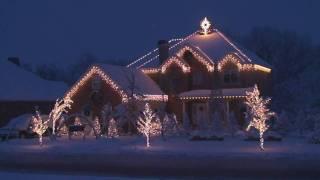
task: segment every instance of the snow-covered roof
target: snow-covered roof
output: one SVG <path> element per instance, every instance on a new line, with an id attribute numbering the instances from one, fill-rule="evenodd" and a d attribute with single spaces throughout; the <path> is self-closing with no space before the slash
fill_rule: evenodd
<path id="1" fill-rule="evenodd" d="M 123 66 L 119 66 L 103 64 L 99 64 L 95 66 L 97 66 L 103 70 L 118 86 L 128 94 L 132 93 L 131 92 L 132 81 L 134 78 L 134 94 L 141 95 L 162 95 L 164 94 L 155 82 L 149 77 L 140 70 L 138 69 L 132 68 L 128 68 Z"/>
<path id="2" fill-rule="evenodd" d="M 0 90 L 0 101 L 54 101 L 58 98 L 64 95 L 65 92 L 68 88 L 66 84 L 62 82 L 50 81 L 42 79 L 36 75 L 21 68 L 9 62 L 5 61 L 0 61 L 0 81 L 1 85 Z"/>
<path id="3" fill-rule="evenodd" d="M 202 35 L 196 32 L 179 41 L 179 42 L 174 44 L 170 44 L 169 56 L 177 55 L 182 48 L 186 47 L 190 47 L 195 50 L 203 56 L 209 61 L 216 63 L 220 62 L 225 57 L 230 54 L 234 54 L 239 57 L 241 63 L 246 64 L 255 64 L 270 68 L 271 66 L 256 55 L 237 44 L 226 37 L 226 36 L 216 29 L 213 29 L 212 33 L 206 35 Z M 156 68 L 160 66 L 159 61 L 158 50 L 153 50 L 148 56 L 144 56 L 140 60 L 130 64 L 127 66 L 138 68 Z"/>
<path id="4" fill-rule="evenodd" d="M 206 97 L 208 98 L 212 96 L 213 97 L 241 97 L 246 96 L 246 92 L 248 91 L 252 91 L 252 88 L 227 88 L 225 89 L 220 89 L 216 90 L 204 89 L 193 90 L 180 93 L 179 96 L 180 98 L 193 97 Z"/>

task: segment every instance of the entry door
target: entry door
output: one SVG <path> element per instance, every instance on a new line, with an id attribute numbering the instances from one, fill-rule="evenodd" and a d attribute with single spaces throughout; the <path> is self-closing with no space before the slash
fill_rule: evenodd
<path id="1" fill-rule="evenodd" d="M 207 108 L 206 103 L 193 103 L 192 106 L 192 117 L 193 121 L 197 126 L 199 128 L 206 128 L 207 124 L 208 116 L 208 112 Z"/>

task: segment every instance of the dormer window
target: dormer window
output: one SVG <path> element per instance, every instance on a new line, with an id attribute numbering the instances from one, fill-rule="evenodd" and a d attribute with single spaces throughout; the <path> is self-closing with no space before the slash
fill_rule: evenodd
<path id="1" fill-rule="evenodd" d="M 229 70 L 225 72 L 224 73 L 224 82 L 227 83 L 237 83 L 239 79 L 238 76 L 239 76 L 238 71 L 234 70 Z"/>

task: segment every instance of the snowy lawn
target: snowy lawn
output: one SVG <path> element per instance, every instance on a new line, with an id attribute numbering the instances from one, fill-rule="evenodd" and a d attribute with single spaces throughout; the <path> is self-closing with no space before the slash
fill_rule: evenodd
<path id="1" fill-rule="evenodd" d="M 127 153 L 173 155 L 185 155 L 198 157 L 207 156 L 218 156 L 222 155 L 235 156 L 261 156 L 284 157 L 305 158 L 312 157 L 320 155 L 320 145 L 307 143 L 306 139 L 300 138 L 286 138 L 282 141 L 278 142 L 265 142 L 266 148 L 264 152 L 259 149 L 259 143 L 256 141 L 245 141 L 239 138 L 227 138 L 223 141 L 191 141 L 186 137 L 178 137 L 168 138 L 165 141 L 160 138 L 151 138 L 151 147 L 147 148 L 145 145 L 145 140 L 143 137 L 131 136 L 129 137 L 123 136 L 115 139 L 104 139 L 106 138 L 97 139 L 90 137 L 83 140 L 79 137 L 74 137 L 70 140 L 67 138 L 63 137 L 53 141 L 45 137 L 43 146 L 39 146 L 38 139 L 14 139 L 7 142 L 0 142 L 0 154 L 15 153 L 49 153 L 52 155 L 61 155 L 65 154 L 80 155 L 95 155 L 99 154 L 112 155 Z"/>
<path id="2" fill-rule="evenodd" d="M 47 138 L 44 138 L 44 144 L 41 148 L 38 144 L 38 139 L 18 139 L 0 143 L 0 168 L 39 169 L 61 171 L 77 171 L 101 174 L 142 175 L 180 175 L 227 175 L 233 174 L 240 175 L 244 175 L 249 172 L 258 175 L 267 173 L 276 176 L 280 174 L 288 176 L 296 176 L 297 173 L 304 174 L 309 174 L 314 171 L 317 172 L 320 166 L 320 145 L 311 144 L 307 143 L 305 139 L 293 138 L 286 138 L 281 142 L 265 142 L 265 151 L 260 150 L 257 141 L 245 141 L 241 139 L 233 138 L 227 138 L 223 141 L 190 141 L 186 138 L 170 138 L 165 142 L 161 138 L 151 139 L 151 148 L 145 148 L 145 139 L 141 137 L 121 137 L 115 140 L 87 138 L 85 141 L 80 138 L 73 138 L 71 141 L 66 138 L 59 138 L 55 141 L 51 141 Z"/>

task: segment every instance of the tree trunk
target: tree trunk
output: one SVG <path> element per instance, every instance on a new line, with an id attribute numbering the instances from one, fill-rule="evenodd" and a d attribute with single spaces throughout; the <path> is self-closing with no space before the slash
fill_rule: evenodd
<path id="1" fill-rule="evenodd" d="M 264 150 L 264 144 L 263 133 L 262 132 L 258 133 L 260 134 L 260 146 L 261 150 Z"/>

